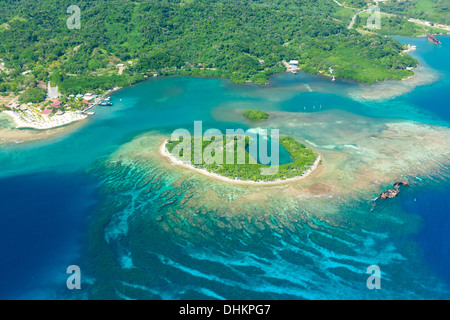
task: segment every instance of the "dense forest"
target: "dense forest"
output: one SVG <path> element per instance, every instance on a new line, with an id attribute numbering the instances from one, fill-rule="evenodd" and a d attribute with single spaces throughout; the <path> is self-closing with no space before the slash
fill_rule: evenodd
<path id="1" fill-rule="evenodd" d="M 214 1 L 210 0 L 162 1 L 155 0 L 117 1 L 31 0 L 3 0 L 0 4 L 0 61 L 5 65 L 0 71 L 0 92 L 18 92 L 50 79 L 53 84 L 58 84 L 62 93 L 71 94 L 82 93 L 88 90 L 103 90 L 117 86 L 123 86 L 140 81 L 149 76 L 178 74 L 227 78 L 237 83 L 248 81 L 259 83 L 267 83 L 269 75 L 286 70 L 281 61 L 298 60 L 300 69 L 310 73 L 327 73 L 332 66 L 335 76 L 370 83 L 387 79 L 400 79 L 414 74 L 406 68 L 416 66 L 417 61 L 406 54 L 400 54 L 403 46 L 396 40 L 373 34 L 361 34 L 354 30 L 347 30 L 353 11 L 340 7 L 331 0 L 232 0 Z M 72 15 L 66 11 L 70 5 L 78 5 L 81 10 L 81 29 L 69 29 L 65 21 Z M 124 64 L 123 68 L 118 73 L 117 64 Z"/>

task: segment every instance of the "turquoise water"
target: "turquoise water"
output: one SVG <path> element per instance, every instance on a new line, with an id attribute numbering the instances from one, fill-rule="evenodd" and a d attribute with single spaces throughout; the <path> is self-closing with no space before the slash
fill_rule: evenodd
<path id="1" fill-rule="evenodd" d="M 412 53 L 426 69 L 416 87 L 405 82 L 390 82 L 373 86 L 303 74 L 283 74 L 272 77 L 268 86 L 236 85 L 224 80 L 178 77 L 154 79 L 116 92 L 112 97 L 113 107 L 95 107 L 95 116 L 75 130 L 58 137 L 35 143 L 0 147 L 0 186 L 1 194 L 0 252 L 4 262 L 0 268 L 0 298 L 179 298 L 272 299 L 284 298 L 329 299 L 425 299 L 450 297 L 448 236 L 450 204 L 448 170 L 438 153 L 448 148 L 448 144 L 434 148 L 436 154 L 421 149 L 408 134 L 405 149 L 418 148 L 411 156 L 422 152 L 439 162 L 439 169 L 414 171 L 425 164 L 421 159 L 408 158 L 409 171 L 400 166 L 393 168 L 398 178 L 404 177 L 415 183 L 397 198 L 379 205 L 370 213 L 371 200 L 393 181 L 379 181 L 370 189 L 359 191 L 355 186 L 352 195 L 336 193 L 337 188 L 358 173 L 354 168 L 373 169 L 372 160 L 385 155 L 389 157 L 403 146 L 379 137 L 388 123 L 427 124 L 447 130 L 450 122 L 450 62 L 450 40 L 449 36 L 441 38 L 443 45 L 436 46 L 421 38 L 398 38 L 402 42 L 417 45 L 418 50 Z M 203 129 L 247 129 L 261 126 L 242 117 L 242 109 L 258 108 L 272 114 L 268 126 L 304 141 L 332 162 L 337 160 L 330 189 L 325 192 L 320 180 L 311 188 L 307 197 L 282 188 L 251 190 L 247 187 L 230 185 L 189 174 L 164 163 L 157 155 L 158 142 L 179 127 L 192 130 L 194 121 L 203 121 Z M 84 289 L 74 292 L 65 289 L 66 267 L 73 264 L 80 265 Z M 366 289 L 367 267 L 376 264 L 382 269 L 382 290 Z"/>

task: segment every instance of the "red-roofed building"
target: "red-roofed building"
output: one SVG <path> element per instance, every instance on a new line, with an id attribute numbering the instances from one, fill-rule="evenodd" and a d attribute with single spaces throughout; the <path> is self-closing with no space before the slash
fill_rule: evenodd
<path id="1" fill-rule="evenodd" d="M 56 101 L 52 103 L 51 106 L 57 108 L 59 108 L 61 106 L 62 102 L 60 101 Z"/>
<path id="2" fill-rule="evenodd" d="M 48 115 L 53 112 L 53 109 L 46 109 L 42 111 L 41 110 L 41 114 L 46 115 Z"/>
<path id="3" fill-rule="evenodd" d="M 18 107 L 20 105 L 16 103 L 12 103 L 5 106 L 9 108 L 11 109 L 14 109 Z"/>

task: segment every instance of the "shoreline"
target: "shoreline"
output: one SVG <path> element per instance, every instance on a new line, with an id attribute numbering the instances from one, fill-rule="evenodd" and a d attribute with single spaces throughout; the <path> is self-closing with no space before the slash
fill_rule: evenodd
<path id="1" fill-rule="evenodd" d="M 361 86 L 347 93 L 350 97 L 357 100 L 370 101 L 385 100 L 397 97 L 410 92 L 414 90 L 415 88 L 437 82 L 441 76 L 438 70 L 431 68 L 422 58 L 418 58 L 419 62 L 418 66 L 413 69 L 414 74 L 399 80 L 385 80 L 369 85 L 365 85 L 361 84 Z M 414 49 L 412 52 L 416 52 Z"/>
<path id="2" fill-rule="evenodd" d="M 15 125 L 15 129 L 27 129 L 44 130 L 48 130 L 57 128 L 82 120 L 86 119 L 88 116 L 84 114 L 72 112 L 69 114 L 67 111 L 64 115 L 60 116 L 47 117 L 46 121 L 43 121 L 32 123 L 24 121 L 20 118 L 18 114 L 11 110 L 7 110 L 2 112 L 9 116 L 13 121 Z M 58 117 L 56 119 L 53 117 Z"/>
<path id="3" fill-rule="evenodd" d="M 0 127 L 0 147 L 3 145 L 10 145 L 25 144 L 48 140 L 52 139 L 65 134 L 74 130 L 81 127 L 85 123 L 86 119 L 77 121 L 71 123 L 67 125 L 61 126 L 51 129 L 39 130 L 31 128 L 17 128 Z"/>
<path id="4" fill-rule="evenodd" d="M 93 112 L 86 112 L 89 110 L 99 105 L 100 102 L 113 93 L 123 88 L 119 87 L 115 87 L 106 91 L 99 97 L 89 106 L 81 110 L 77 111 L 66 111 L 61 115 L 54 115 L 50 117 L 46 115 L 37 115 L 40 117 L 39 121 L 26 121 L 22 119 L 20 115 L 16 112 L 12 110 L 8 110 L 0 111 L 5 114 L 10 118 L 15 125 L 13 129 L 24 129 L 45 130 L 49 130 L 59 128 L 88 118 L 88 116 L 94 114 Z"/>
<path id="5" fill-rule="evenodd" d="M 301 176 L 290 178 L 284 180 L 266 181 L 249 181 L 229 178 L 215 173 L 210 172 L 204 169 L 200 169 L 188 164 L 183 163 L 182 161 L 176 158 L 167 151 L 166 146 L 168 139 L 165 139 L 159 148 L 159 152 L 163 157 L 168 158 L 171 163 L 178 166 L 195 171 L 203 175 L 208 177 L 217 179 L 226 182 L 241 185 L 266 186 L 264 185 L 277 185 L 289 183 L 298 181 L 302 180 L 307 177 L 316 170 L 319 164 L 322 159 L 320 153 L 312 166 Z"/>
<path id="6" fill-rule="evenodd" d="M 416 87 L 435 82 L 439 79 L 439 74 L 435 72 L 419 58 L 419 65 L 413 70 L 414 75 L 398 80 L 385 80 L 372 84 L 361 83 L 356 80 L 351 79 L 337 78 L 336 79 L 345 82 L 352 82 L 360 86 L 347 92 L 348 96 L 356 100 L 380 100 L 389 99 L 410 92 Z M 85 122 L 81 120 L 62 122 L 57 125 L 47 125 L 43 127 L 38 127 L 28 124 L 24 125 L 18 124 L 15 118 L 7 110 L 3 112 L 8 118 L 12 119 L 11 123 L 16 125 L 15 128 L 7 128 L 12 130 L 17 129 L 28 129 L 42 132 L 55 130 L 62 127 L 71 126 L 79 122 Z M 101 94 L 102 99 L 113 95 L 116 91 L 141 84 L 142 82 L 151 81 L 162 78 L 177 77 L 186 77 L 216 79 L 228 81 L 232 83 L 229 79 L 211 76 L 197 75 L 169 74 L 156 78 L 149 78 L 142 81 L 127 86 L 123 88 L 117 87 L 107 90 Z M 250 85 L 263 86 L 269 85 L 273 77 L 289 73 L 286 71 L 281 71 L 269 76 L 269 80 L 267 84 L 257 84 L 253 83 Z M 305 74 L 325 79 L 324 75 L 314 74 L 298 71 Z M 12 137 L 12 131 L 7 135 Z M 96 104 L 88 108 L 93 108 Z"/>

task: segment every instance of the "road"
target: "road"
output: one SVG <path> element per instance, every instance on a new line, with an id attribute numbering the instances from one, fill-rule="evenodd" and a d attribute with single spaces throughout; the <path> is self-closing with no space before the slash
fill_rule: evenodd
<path id="1" fill-rule="evenodd" d="M 360 14 L 369 10 L 370 9 L 366 9 L 356 13 L 352 18 L 352 20 L 349 26 L 348 25 L 348 29 L 352 29 L 353 26 L 356 20 L 356 17 Z M 409 18 L 405 17 L 409 20 L 407 21 L 418 24 L 423 25 L 429 26 L 429 22 L 425 21 L 420 21 L 422 20 Z M 450 31 L 450 26 L 445 25 L 441 24 L 435 24 L 435 27 L 439 28 L 443 30 Z M 359 10 L 359 9 L 347 6 L 340 3 L 336 0 L 333 0 L 336 4 L 342 7 L 349 9 L 355 10 Z M 382 14 L 386 16 L 396 17 L 400 17 L 404 18 L 404 16 L 400 16 L 400 15 L 383 12 L 379 12 Z"/>
<path id="2" fill-rule="evenodd" d="M 364 12 L 368 11 L 368 9 L 364 10 L 363 10 L 359 12 L 354 15 L 350 24 L 348 27 L 348 29 L 352 29 L 353 26 L 356 20 L 356 17 L 360 14 Z"/>

